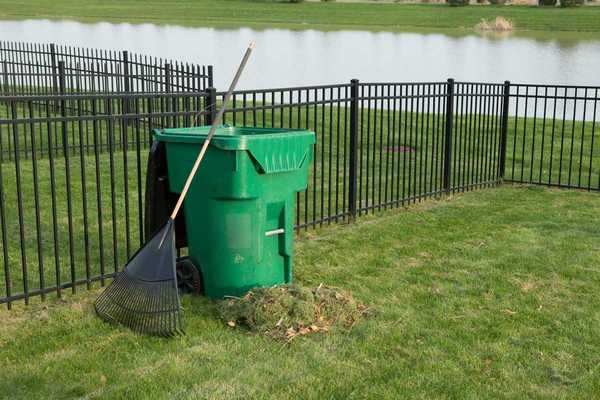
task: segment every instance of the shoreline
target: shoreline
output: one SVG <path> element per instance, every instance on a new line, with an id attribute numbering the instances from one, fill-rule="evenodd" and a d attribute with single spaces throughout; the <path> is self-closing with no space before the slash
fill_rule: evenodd
<path id="1" fill-rule="evenodd" d="M 545 8 L 526 6 L 487 6 L 451 7 L 441 4 L 401 4 L 352 2 L 334 3 L 327 2 L 319 3 L 309 2 L 293 4 L 214 0 L 179 0 L 169 7 L 149 4 L 142 12 L 138 0 L 125 0 L 115 5 L 105 6 L 98 0 L 91 1 L 84 7 L 78 7 L 74 0 L 65 0 L 50 4 L 48 0 L 33 0 L 25 4 L 21 4 L 0 0 L 0 20 L 25 20 L 30 19 L 67 20 L 88 23 L 106 22 L 119 23 L 170 25 L 224 29 L 246 28 L 263 29 L 317 30 L 322 31 L 355 30 L 377 32 L 392 32 L 439 33 L 464 35 L 474 32 L 474 27 L 483 19 L 505 18 L 513 23 L 515 33 L 534 32 L 545 34 L 546 38 L 565 33 L 588 36 L 595 35 L 600 39 L 600 7 L 588 7 L 571 9 Z"/>

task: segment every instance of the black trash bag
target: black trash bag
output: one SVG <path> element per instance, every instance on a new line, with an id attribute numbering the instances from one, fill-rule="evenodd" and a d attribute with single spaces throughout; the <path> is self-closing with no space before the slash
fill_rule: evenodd
<path id="1" fill-rule="evenodd" d="M 165 225 L 177 201 L 178 194 L 170 192 L 169 188 L 168 173 L 165 142 L 154 141 L 150 149 L 147 166 L 145 197 L 145 219 L 144 232 L 145 238 L 149 238 L 153 237 L 155 233 Z M 182 209 L 175 219 L 175 233 L 176 241 L 175 245 L 177 249 L 187 247 L 187 240 L 184 209 Z"/>

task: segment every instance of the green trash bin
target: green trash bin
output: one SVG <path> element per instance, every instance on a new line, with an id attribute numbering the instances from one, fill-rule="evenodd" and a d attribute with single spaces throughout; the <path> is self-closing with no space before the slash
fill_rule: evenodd
<path id="1" fill-rule="evenodd" d="M 312 160 L 315 134 L 309 131 L 272 128 L 234 127 L 222 126 L 217 129 L 184 202 L 184 209 L 189 255 L 192 262 L 201 270 L 205 294 L 209 297 L 240 296 L 252 288 L 292 282 L 292 275 L 295 193 L 307 189 L 308 168 Z M 203 127 L 154 130 L 155 139 L 165 143 L 170 191 L 179 194 L 210 129 Z"/>

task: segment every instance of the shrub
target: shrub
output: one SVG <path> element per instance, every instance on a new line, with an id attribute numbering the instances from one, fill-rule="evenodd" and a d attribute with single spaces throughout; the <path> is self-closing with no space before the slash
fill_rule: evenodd
<path id="1" fill-rule="evenodd" d="M 449 5 L 452 6 L 465 6 L 469 5 L 469 0 L 446 0 Z"/>
<path id="2" fill-rule="evenodd" d="M 565 7 L 563 8 L 570 7 L 575 7 L 584 5 L 585 1 L 586 0 L 561 0 L 561 7 Z"/>
<path id="3" fill-rule="evenodd" d="M 490 4 L 495 5 L 505 5 L 507 0 L 488 0 Z"/>
<path id="4" fill-rule="evenodd" d="M 538 5 L 541 6 L 556 6 L 557 4 L 557 0 L 538 0 Z"/>
<path id="5" fill-rule="evenodd" d="M 506 19 L 502 17 L 496 17 L 495 20 L 489 21 L 485 19 L 481 19 L 481 20 L 475 27 L 476 30 L 481 31 L 508 32 L 513 30 L 513 25 L 511 21 Z"/>

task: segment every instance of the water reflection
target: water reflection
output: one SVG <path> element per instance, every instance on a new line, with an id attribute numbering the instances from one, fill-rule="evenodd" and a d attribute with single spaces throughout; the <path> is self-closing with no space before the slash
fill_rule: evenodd
<path id="1" fill-rule="evenodd" d="M 218 88 L 225 87 L 245 47 L 250 40 L 257 40 L 258 48 L 240 84 L 241 88 L 257 88 L 343 82 L 355 78 L 365 81 L 438 81 L 453 77 L 458 80 L 477 81 L 499 81 L 600 85 L 598 70 L 600 63 L 600 37 L 586 34 L 552 34 L 552 38 L 547 38 L 548 33 L 515 33 L 505 37 L 472 33 L 460 34 L 456 32 L 412 33 L 396 32 L 289 30 L 276 29 L 256 30 L 246 28 L 234 29 L 197 28 L 147 24 L 120 24 L 104 23 L 86 24 L 68 21 L 27 20 L 25 21 L 0 21 L 0 40 L 54 42 L 89 47 L 130 50 L 139 53 L 216 66 L 215 82 Z"/>

